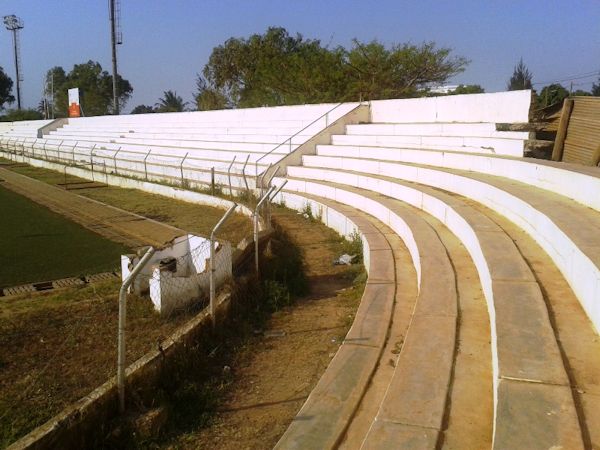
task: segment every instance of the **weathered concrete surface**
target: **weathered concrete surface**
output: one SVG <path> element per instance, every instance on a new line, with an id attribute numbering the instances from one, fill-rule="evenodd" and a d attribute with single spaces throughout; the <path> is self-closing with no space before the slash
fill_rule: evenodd
<path id="1" fill-rule="evenodd" d="M 580 429 L 573 403 L 571 392 L 569 387 L 509 380 L 501 380 L 499 387 L 498 417 L 502 418 L 497 425 L 494 442 L 494 449 L 529 449 L 533 450 L 562 449 L 576 450 L 584 448 Z"/>

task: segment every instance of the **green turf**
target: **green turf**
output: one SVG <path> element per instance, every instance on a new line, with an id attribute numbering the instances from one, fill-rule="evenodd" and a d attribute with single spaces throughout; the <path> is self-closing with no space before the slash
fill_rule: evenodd
<path id="1" fill-rule="evenodd" d="M 129 251 L 123 246 L 106 239 L 5 188 L 0 185 L 0 288 L 31 282 L 45 281 L 73 276 L 77 276 L 111 270 L 120 266 L 120 255 Z"/>

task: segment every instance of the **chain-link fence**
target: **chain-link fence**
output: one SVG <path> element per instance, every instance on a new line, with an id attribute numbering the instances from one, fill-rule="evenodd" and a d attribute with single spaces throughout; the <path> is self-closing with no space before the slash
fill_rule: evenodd
<path id="1" fill-rule="evenodd" d="M 35 158 L 70 166 L 82 167 L 90 170 L 94 181 L 105 182 L 110 174 L 190 188 L 205 190 L 213 195 L 223 193 L 235 196 L 257 189 L 257 177 L 269 167 L 271 161 L 276 161 L 285 155 L 284 150 L 272 154 L 259 163 L 255 162 L 264 155 L 258 152 L 194 148 L 193 155 L 180 148 L 145 148 L 133 149 L 128 146 L 104 143 L 100 145 L 85 141 L 27 138 L 10 138 L 0 137 L 0 144 L 3 152 L 17 156 Z"/>

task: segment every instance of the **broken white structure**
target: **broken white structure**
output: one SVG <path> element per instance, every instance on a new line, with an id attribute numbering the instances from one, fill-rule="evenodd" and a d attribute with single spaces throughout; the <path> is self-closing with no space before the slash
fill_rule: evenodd
<path id="1" fill-rule="evenodd" d="M 167 247 L 157 250 L 150 261 L 137 277 L 132 285 L 131 290 L 138 295 L 149 294 L 156 310 L 163 314 L 167 314 L 175 310 L 188 306 L 208 296 L 209 289 L 210 263 L 210 240 L 203 237 L 188 234 L 174 239 Z M 231 245 L 226 242 L 215 242 L 215 249 L 214 274 L 217 288 L 232 277 Z M 124 281 L 141 258 L 136 255 L 121 255 L 122 278 Z"/>

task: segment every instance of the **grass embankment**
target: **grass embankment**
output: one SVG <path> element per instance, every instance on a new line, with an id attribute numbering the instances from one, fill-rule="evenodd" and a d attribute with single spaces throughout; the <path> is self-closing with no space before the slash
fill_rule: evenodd
<path id="1" fill-rule="evenodd" d="M 3 217 L 0 221 L 0 288 L 21 284 L 89 274 L 112 270 L 119 266 L 120 255 L 129 251 L 123 246 L 110 241 L 83 227 L 66 219 L 44 207 L 3 187 L 0 182 L 0 210 Z"/>

